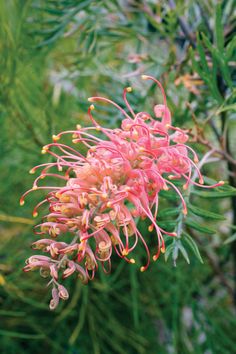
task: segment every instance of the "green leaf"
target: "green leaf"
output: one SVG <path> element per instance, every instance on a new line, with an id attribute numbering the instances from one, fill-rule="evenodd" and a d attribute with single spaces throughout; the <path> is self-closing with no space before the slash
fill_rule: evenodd
<path id="1" fill-rule="evenodd" d="M 209 192 L 203 191 L 199 191 L 193 190 L 192 193 L 193 194 L 203 198 L 224 198 L 229 197 L 236 196 L 236 190 L 232 191 L 213 191 Z"/>
<path id="2" fill-rule="evenodd" d="M 51 15 L 56 15 L 61 16 L 60 22 L 60 25 L 52 29 L 53 34 L 51 37 L 47 38 L 37 45 L 36 49 L 37 48 L 43 47 L 43 46 L 52 44 L 54 42 L 59 38 L 62 37 L 68 24 L 73 21 L 73 18 L 81 11 L 87 7 L 91 4 L 92 0 L 84 0 L 86 1 L 78 2 L 80 3 L 76 6 L 70 9 L 70 11 L 66 10 L 65 11 L 50 9 L 50 10 Z M 44 12 L 49 12 L 49 9 L 45 8 L 38 8 Z"/>
<path id="3" fill-rule="evenodd" d="M 218 109 L 217 112 L 217 114 L 219 114 L 223 112 L 231 110 L 229 111 L 236 111 L 236 104 L 230 104 L 232 105 L 228 105 Z"/>
<path id="4" fill-rule="evenodd" d="M 162 24 L 158 23 L 154 18 L 145 12 L 144 11 L 145 16 L 150 24 L 160 33 L 164 36 L 165 36 L 166 32 L 165 33 L 165 29 Z"/>
<path id="5" fill-rule="evenodd" d="M 97 35 L 95 31 L 92 31 L 88 33 L 84 48 L 85 48 L 86 53 L 91 53 L 93 50 L 96 44 L 96 39 Z"/>
<path id="6" fill-rule="evenodd" d="M 212 76 L 211 85 L 210 85 L 213 96 L 216 100 L 222 104 L 223 98 L 220 92 L 219 93 L 218 80 L 217 82 L 218 76 L 218 72 L 219 68 L 218 67 L 216 58 L 213 55 L 212 60 L 212 65 L 213 63 L 212 70 Z"/>
<path id="7" fill-rule="evenodd" d="M 205 79 L 204 71 L 201 68 L 199 64 L 195 58 L 195 54 L 193 49 L 191 47 L 190 50 L 190 56 L 191 58 L 194 71 L 196 71 L 199 75 L 201 78 Z"/>
<path id="8" fill-rule="evenodd" d="M 190 262 L 187 251 L 186 250 L 182 244 L 183 243 L 179 242 L 178 247 L 183 256 L 188 264 L 190 264 Z"/>
<path id="9" fill-rule="evenodd" d="M 223 52 L 224 48 L 224 28 L 222 22 L 222 16 L 221 3 L 218 3 L 216 7 L 216 11 L 215 28 L 215 37 L 216 45 L 220 52 Z"/>
<path id="10" fill-rule="evenodd" d="M 39 48 L 43 46 L 49 45 L 56 41 L 64 32 L 64 25 L 60 26 L 60 29 L 56 32 L 55 33 L 55 34 L 48 39 L 45 40 L 37 45 L 36 48 Z"/>
<path id="11" fill-rule="evenodd" d="M 200 58 L 201 64 L 203 69 L 206 74 L 209 74 L 209 68 L 206 58 L 203 46 L 202 47 L 201 41 L 199 35 L 199 33 L 197 33 L 197 50 Z"/>
<path id="12" fill-rule="evenodd" d="M 179 215 L 180 211 L 178 208 L 168 208 L 164 209 L 159 212 L 158 211 L 158 216 L 159 218 L 163 218 L 171 216 L 175 216 Z"/>
<path id="13" fill-rule="evenodd" d="M 226 50 L 226 59 L 228 62 L 231 58 L 233 59 L 236 49 L 236 36 L 234 36 L 231 41 L 227 44 L 226 48 L 225 52 Z"/>
<path id="14" fill-rule="evenodd" d="M 236 239 L 236 233 L 234 233 L 231 237 L 227 238 L 224 242 L 224 244 L 228 244 L 234 242 Z"/>
<path id="15" fill-rule="evenodd" d="M 165 253 L 164 255 L 165 261 L 167 261 L 171 253 L 173 252 L 174 248 L 174 242 L 171 243 L 171 244 L 166 247 Z"/>
<path id="16" fill-rule="evenodd" d="M 217 187 L 217 191 L 225 192 L 229 192 L 236 193 L 236 188 L 232 186 L 227 183 L 225 183 L 225 184 L 219 187 Z"/>
<path id="17" fill-rule="evenodd" d="M 32 4 L 32 7 L 38 11 L 40 11 L 46 13 L 47 13 L 53 16 L 53 15 L 58 16 L 62 16 L 64 15 L 64 11 L 62 10 L 55 9 L 55 8 L 42 7 L 38 6 L 40 5 Z"/>
<path id="18" fill-rule="evenodd" d="M 183 239 L 183 243 L 184 241 L 190 248 L 193 252 L 197 258 L 202 264 L 204 263 L 200 253 L 197 245 L 191 236 L 185 232 L 183 232 L 183 236 L 185 236 L 181 239 Z"/>
<path id="19" fill-rule="evenodd" d="M 215 230 L 209 227 L 200 225 L 199 223 L 193 220 L 189 219 L 188 218 L 185 222 L 186 225 L 196 230 L 201 232 L 202 233 L 211 234 L 215 234 Z"/>
<path id="20" fill-rule="evenodd" d="M 167 246 L 164 257 L 165 257 L 165 261 L 167 261 L 170 255 L 171 254 L 172 254 L 172 258 L 174 262 L 175 265 L 178 257 L 179 251 L 180 251 L 187 263 L 190 264 L 190 260 L 187 252 L 180 239 L 174 239 L 172 243 L 171 244 Z"/>
<path id="21" fill-rule="evenodd" d="M 205 209 L 202 209 L 198 207 L 194 206 L 190 204 L 188 206 L 188 210 L 189 210 L 194 214 L 200 216 L 204 218 L 210 219 L 221 220 L 225 220 L 225 217 L 219 214 L 211 212 Z"/>
<path id="22" fill-rule="evenodd" d="M 40 339 L 45 338 L 45 335 L 43 334 L 35 334 L 21 333 L 13 331 L 9 331 L 0 329 L 0 336 L 16 338 L 29 339 Z"/>
<path id="23" fill-rule="evenodd" d="M 176 226 L 176 221 L 170 220 L 164 220 L 166 221 L 161 221 L 158 223 L 160 227 L 166 230 L 167 231 L 172 231 Z"/>
<path id="24" fill-rule="evenodd" d="M 232 194 L 236 193 L 236 188 L 232 186 L 227 182 L 225 182 L 225 184 L 221 186 L 216 188 L 217 191 L 225 192 L 234 193 Z"/>
<path id="25" fill-rule="evenodd" d="M 192 55 L 192 60 L 194 67 L 195 65 L 196 70 L 200 76 L 206 83 L 209 87 L 212 93 L 212 94 L 217 101 L 222 102 L 222 98 L 219 92 L 217 82 L 217 73 L 218 67 L 217 62 L 215 56 L 213 56 L 212 60 L 213 66 L 211 71 L 209 67 L 206 58 L 203 46 L 202 47 L 201 41 L 198 34 L 197 41 L 197 50 L 199 55 L 202 68 L 201 70 L 200 66 L 195 60 Z M 207 36 L 204 35 L 204 33 L 201 33 L 202 40 L 205 45 L 210 52 L 214 51 L 213 50 L 213 47 L 210 41 Z"/>
<path id="26" fill-rule="evenodd" d="M 223 77 L 228 86 L 232 87 L 232 81 L 230 75 L 228 64 L 226 59 L 225 58 L 223 48 L 221 52 L 220 49 L 217 48 L 212 45 L 207 36 L 203 33 L 202 32 L 202 37 L 203 41 L 207 48 L 211 53 L 215 62 L 217 62 L 219 67 L 220 67 Z"/>
<path id="27" fill-rule="evenodd" d="M 159 194 L 159 195 L 165 199 L 172 201 L 178 201 L 179 198 L 178 195 L 170 190 L 168 191 L 161 190 Z"/>
<path id="28" fill-rule="evenodd" d="M 174 246 L 172 254 L 172 258 L 174 263 L 174 266 L 176 266 L 176 261 L 178 257 L 179 250 L 178 243 L 175 239 L 174 241 Z"/>
<path id="29" fill-rule="evenodd" d="M 130 267 L 130 278 L 131 290 L 132 306 L 133 318 L 134 324 L 136 328 L 139 326 L 139 300 L 138 302 L 139 296 L 139 283 L 137 277 L 137 272 L 136 272 L 134 267 Z"/>

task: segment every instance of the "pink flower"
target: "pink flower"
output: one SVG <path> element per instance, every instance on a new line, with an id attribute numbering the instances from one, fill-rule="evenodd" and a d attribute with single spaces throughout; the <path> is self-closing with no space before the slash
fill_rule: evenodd
<path id="1" fill-rule="evenodd" d="M 43 221 L 36 229 L 36 234 L 49 235 L 49 239 L 44 239 L 34 242 L 33 247 L 44 251 L 48 256 L 33 256 L 29 258 L 24 270 L 40 269 L 42 274 L 51 276 L 52 291 L 51 310 L 56 307 L 60 298 L 66 300 L 69 296 L 67 290 L 57 281 L 77 273 L 84 283 L 93 278 L 100 263 L 105 272 L 109 272 L 111 267 L 111 257 L 113 252 L 130 263 L 135 263 L 134 249 L 139 242 L 146 249 L 146 262 L 139 270 L 144 271 L 148 268 L 151 257 L 145 238 L 136 226 L 136 218 L 141 217 L 149 218 L 151 224 L 149 230 L 155 230 L 157 238 L 156 248 L 152 257 L 155 262 L 161 253 L 166 251 L 163 235 L 176 236 L 174 232 L 168 232 L 159 227 L 156 221 L 158 211 L 159 191 L 173 189 L 178 195 L 182 204 L 183 213 L 187 215 L 187 208 L 181 192 L 171 181 L 172 179 L 184 181 L 184 190 L 192 183 L 199 185 L 203 185 L 203 178 L 196 164 L 198 160 L 196 153 L 185 144 L 188 139 L 188 132 L 172 126 L 171 115 L 166 103 L 165 93 L 161 85 L 156 79 L 144 75 L 142 79 L 154 81 L 161 88 L 164 103 L 154 106 L 154 119 L 149 113 L 143 112 L 135 113 L 130 106 L 126 97 L 131 88 L 125 88 L 123 96 L 129 114 L 114 102 L 104 97 L 90 97 L 89 102 L 103 101 L 111 104 L 124 114 L 124 119 L 119 129 L 109 129 L 101 127 L 92 116 L 94 105 L 89 106 L 88 114 L 94 126 L 82 128 L 79 124 L 76 130 L 63 132 L 53 137 L 53 142 L 43 147 L 42 152 L 54 156 L 54 162 L 42 164 L 33 168 L 30 173 L 42 168 L 40 176 L 35 180 L 32 188 L 21 197 L 21 205 L 26 195 L 34 190 L 48 190 L 46 198 L 35 207 L 33 214 L 36 217 L 38 208 L 46 202 L 49 207 L 49 214 L 44 217 Z M 73 143 L 82 143 L 88 149 L 85 156 L 76 149 L 59 142 L 63 134 L 72 134 Z M 48 176 L 61 179 L 64 183 L 63 187 L 56 186 L 39 186 L 38 182 Z M 72 236 L 71 242 L 58 241 L 65 233 Z M 194 170 L 198 171 L 199 183 L 191 181 L 191 177 Z M 94 131 L 99 131 L 105 136 L 105 140 L 94 135 Z M 210 187 L 223 185 L 222 181 Z M 188 155 L 192 154 L 193 160 Z"/>

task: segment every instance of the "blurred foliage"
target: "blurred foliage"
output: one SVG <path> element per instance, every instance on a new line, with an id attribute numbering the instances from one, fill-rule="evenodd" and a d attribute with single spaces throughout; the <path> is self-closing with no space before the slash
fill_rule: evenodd
<path id="1" fill-rule="evenodd" d="M 235 305 L 236 229 L 235 156 L 235 69 L 236 65 L 235 18 L 235 2 L 231 0 L 165 1 L 105 0 L 99 1 L 55 0 L 9 0 L 0 2 L 0 69 L 1 179 L 0 190 L 1 196 L 0 219 L 1 224 L 0 267 L 0 317 L 1 353 L 69 353 L 73 354 L 150 353 L 232 354 L 235 350 Z M 36 274 L 21 274 L 24 261 L 31 253 L 29 246 L 33 239 L 32 227 L 36 221 L 29 216 L 39 195 L 35 192 L 21 210 L 18 205 L 19 197 L 32 184 L 33 178 L 26 172 L 33 166 L 46 160 L 40 154 L 40 148 L 50 140 L 52 134 L 69 129 L 79 123 L 88 124 L 86 98 L 98 93 L 112 98 L 122 105 L 122 90 L 125 85 L 135 87 L 130 99 L 136 110 L 152 112 L 150 108 L 161 97 L 154 87 L 140 81 L 141 73 L 152 74 L 163 82 L 175 124 L 191 128 L 193 145 L 201 157 L 210 151 L 208 164 L 203 166 L 203 172 L 216 180 L 228 180 L 229 184 L 210 191 L 194 188 L 185 196 L 189 206 L 189 217 L 179 216 L 179 203 L 171 193 L 161 192 L 169 201 L 164 201 L 157 220 L 163 227 L 178 230 L 179 238 L 168 240 L 167 254 L 142 275 L 136 267 L 114 258 L 112 274 L 108 277 L 101 273 L 88 287 L 68 280 L 72 299 L 54 313 L 48 311 L 48 295 L 43 282 Z M 97 118 L 107 126 L 116 127 L 122 118 L 112 107 L 96 105 Z M 140 224 L 143 234 L 147 233 L 148 226 L 143 220 Z M 205 179 L 210 184 L 212 179 Z"/>

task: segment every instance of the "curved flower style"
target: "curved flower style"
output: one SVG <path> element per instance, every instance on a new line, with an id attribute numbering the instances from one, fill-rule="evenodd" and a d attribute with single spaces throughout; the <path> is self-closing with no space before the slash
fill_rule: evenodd
<path id="1" fill-rule="evenodd" d="M 55 162 L 47 163 L 35 167 L 29 172 L 33 173 L 42 167 L 41 175 L 35 180 L 32 188 L 23 195 L 20 202 L 23 206 L 25 196 L 33 190 L 49 190 L 47 197 L 35 207 L 33 215 L 37 216 L 38 207 L 45 203 L 49 203 L 49 213 L 37 227 L 36 234 L 47 234 L 51 238 L 43 238 L 33 243 L 33 248 L 42 250 L 47 256 L 37 255 L 31 257 L 26 261 L 25 271 L 39 269 L 43 277 L 51 276 L 52 291 L 51 310 L 56 307 L 60 298 L 65 300 L 69 296 L 67 290 L 57 281 L 76 273 L 84 283 L 93 278 L 100 262 L 105 272 L 109 272 L 111 267 L 111 256 L 113 252 L 130 263 L 135 263 L 135 258 L 130 258 L 138 242 L 142 243 L 146 251 L 146 263 L 139 268 L 143 272 L 148 268 L 151 256 L 146 240 L 137 227 L 135 221 L 138 217 L 150 219 L 149 231 L 155 230 L 157 238 L 155 253 L 152 258 L 156 262 L 161 252 L 165 252 L 164 234 L 174 237 L 176 233 L 163 230 L 156 222 L 159 191 L 173 188 L 181 200 L 183 213 L 187 215 L 187 207 L 180 191 L 170 180 L 184 180 L 183 189 L 187 189 L 191 183 L 202 187 L 203 178 L 197 166 L 198 158 L 194 150 L 185 144 L 188 139 L 187 131 L 172 126 L 170 112 L 167 106 L 165 93 L 159 81 L 150 76 L 143 75 L 142 79 L 154 81 L 161 89 L 164 103 L 154 106 L 155 119 L 149 114 L 145 112 L 134 113 L 127 100 L 127 93 L 132 91 L 130 87 L 124 89 L 123 97 L 130 114 L 108 98 L 96 97 L 89 98 L 90 102 L 106 102 L 111 104 L 123 113 L 124 119 L 119 129 L 107 129 L 100 126 L 92 115 L 93 105 L 89 106 L 88 114 L 94 126 L 83 128 L 78 124 L 76 130 L 63 132 L 52 137 L 54 142 L 43 147 L 42 152 L 54 156 Z M 64 134 L 72 134 L 73 143 L 82 143 L 87 149 L 86 157 L 74 148 L 67 146 L 59 141 Z M 64 186 L 38 186 L 38 181 L 48 176 L 53 176 L 64 180 Z M 66 233 L 73 236 L 70 243 L 58 241 L 57 237 Z M 193 169 L 198 172 L 199 184 L 191 179 Z M 100 131 L 105 136 L 104 140 L 94 135 L 92 131 Z M 222 185 L 222 181 L 210 187 Z M 50 170 L 58 170 L 59 174 Z M 192 154 L 193 160 L 188 156 Z"/>

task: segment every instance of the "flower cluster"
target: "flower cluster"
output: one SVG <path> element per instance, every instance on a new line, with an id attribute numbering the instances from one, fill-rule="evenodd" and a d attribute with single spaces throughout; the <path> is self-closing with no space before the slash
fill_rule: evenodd
<path id="1" fill-rule="evenodd" d="M 69 295 L 66 288 L 58 282 L 74 273 L 85 283 L 93 278 L 100 263 L 105 272 L 109 272 L 111 267 L 111 256 L 113 252 L 130 263 L 135 263 L 135 258 L 132 254 L 137 244 L 141 242 L 146 251 L 146 263 L 139 268 L 143 272 L 148 268 L 151 257 L 145 238 L 136 226 L 137 217 L 148 218 L 150 222 L 149 231 L 154 231 L 157 239 L 156 248 L 152 257 L 155 262 L 161 253 L 166 251 L 163 235 L 176 236 L 174 232 L 166 232 L 156 222 L 158 211 L 159 191 L 173 189 L 178 195 L 182 204 L 182 213 L 187 215 L 187 209 L 183 195 L 171 180 L 182 180 L 184 191 L 192 183 L 202 187 L 203 178 L 197 166 L 198 158 L 193 149 L 185 144 L 188 139 L 187 131 L 172 126 L 170 112 L 167 106 L 165 93 L 159 81 L 150 76 L 144 75 L 142 79 L 154 81 L 161 89 L 164 103 L 154 106 L 154 118 L 146 112 L 135 113 L 128 102 L 127 93 L 131 91 L 130 87 L 124 89 L 123 97 L 130 114 L 114 102 L 102 97 L 88 98 L 91 103 L 100 101 L 110 103 L 123 113 L 124 118 L 119 129 L 107 129 L 100 126 L 92 115 L 93 105 L 89 106 L 88 114 L 93 124 L 92 128 L 77 126 L 76 130 L 63 132 L 52 137 L 54 142 L 43 147 L 42 152 L 53 156 L 55 161 L 34 167 L 30 173 L 42 168 L 40 176 L 35 180 L 32 188 L 23 195 L 20 202 L 23 206 L 25 196 L 33 190 L 48 190 L 48 195 L 34 208 L 33 215 L 37 216 L 37 210 L 44 203 L 49 203 L 49 214 L 44 217 L 42 223 L 35 228 L 38 235 L 49 235 L 49 238 L 43 238 L 33 243 L 33 248 L 43 251 L 46 255 L 34 255 L 26 261 L 25 271 L 38 269 L 43 277 L 51 276 L 52 291 L 51 310 L 56 307 L 60 299 L 67 299 Z M 83 144 L 87 150 L 87 154 L 82 154 L 76 149 L 59 142 L 64 134 L 72 134 L 73 143 Z M 64 186 L 39 186 L 37 182 L 48 176 L 52 176 L 64 180 Z M 69 244 L 61 240 L 63 234 L 72 235 Z M 198 182 L 192 179 L 193 171 L 197 171 Z M 94 131 L 100 131 L 105 139 L 98 138 Z M 221 181 L 212 187 L 222 185 Z"/>

